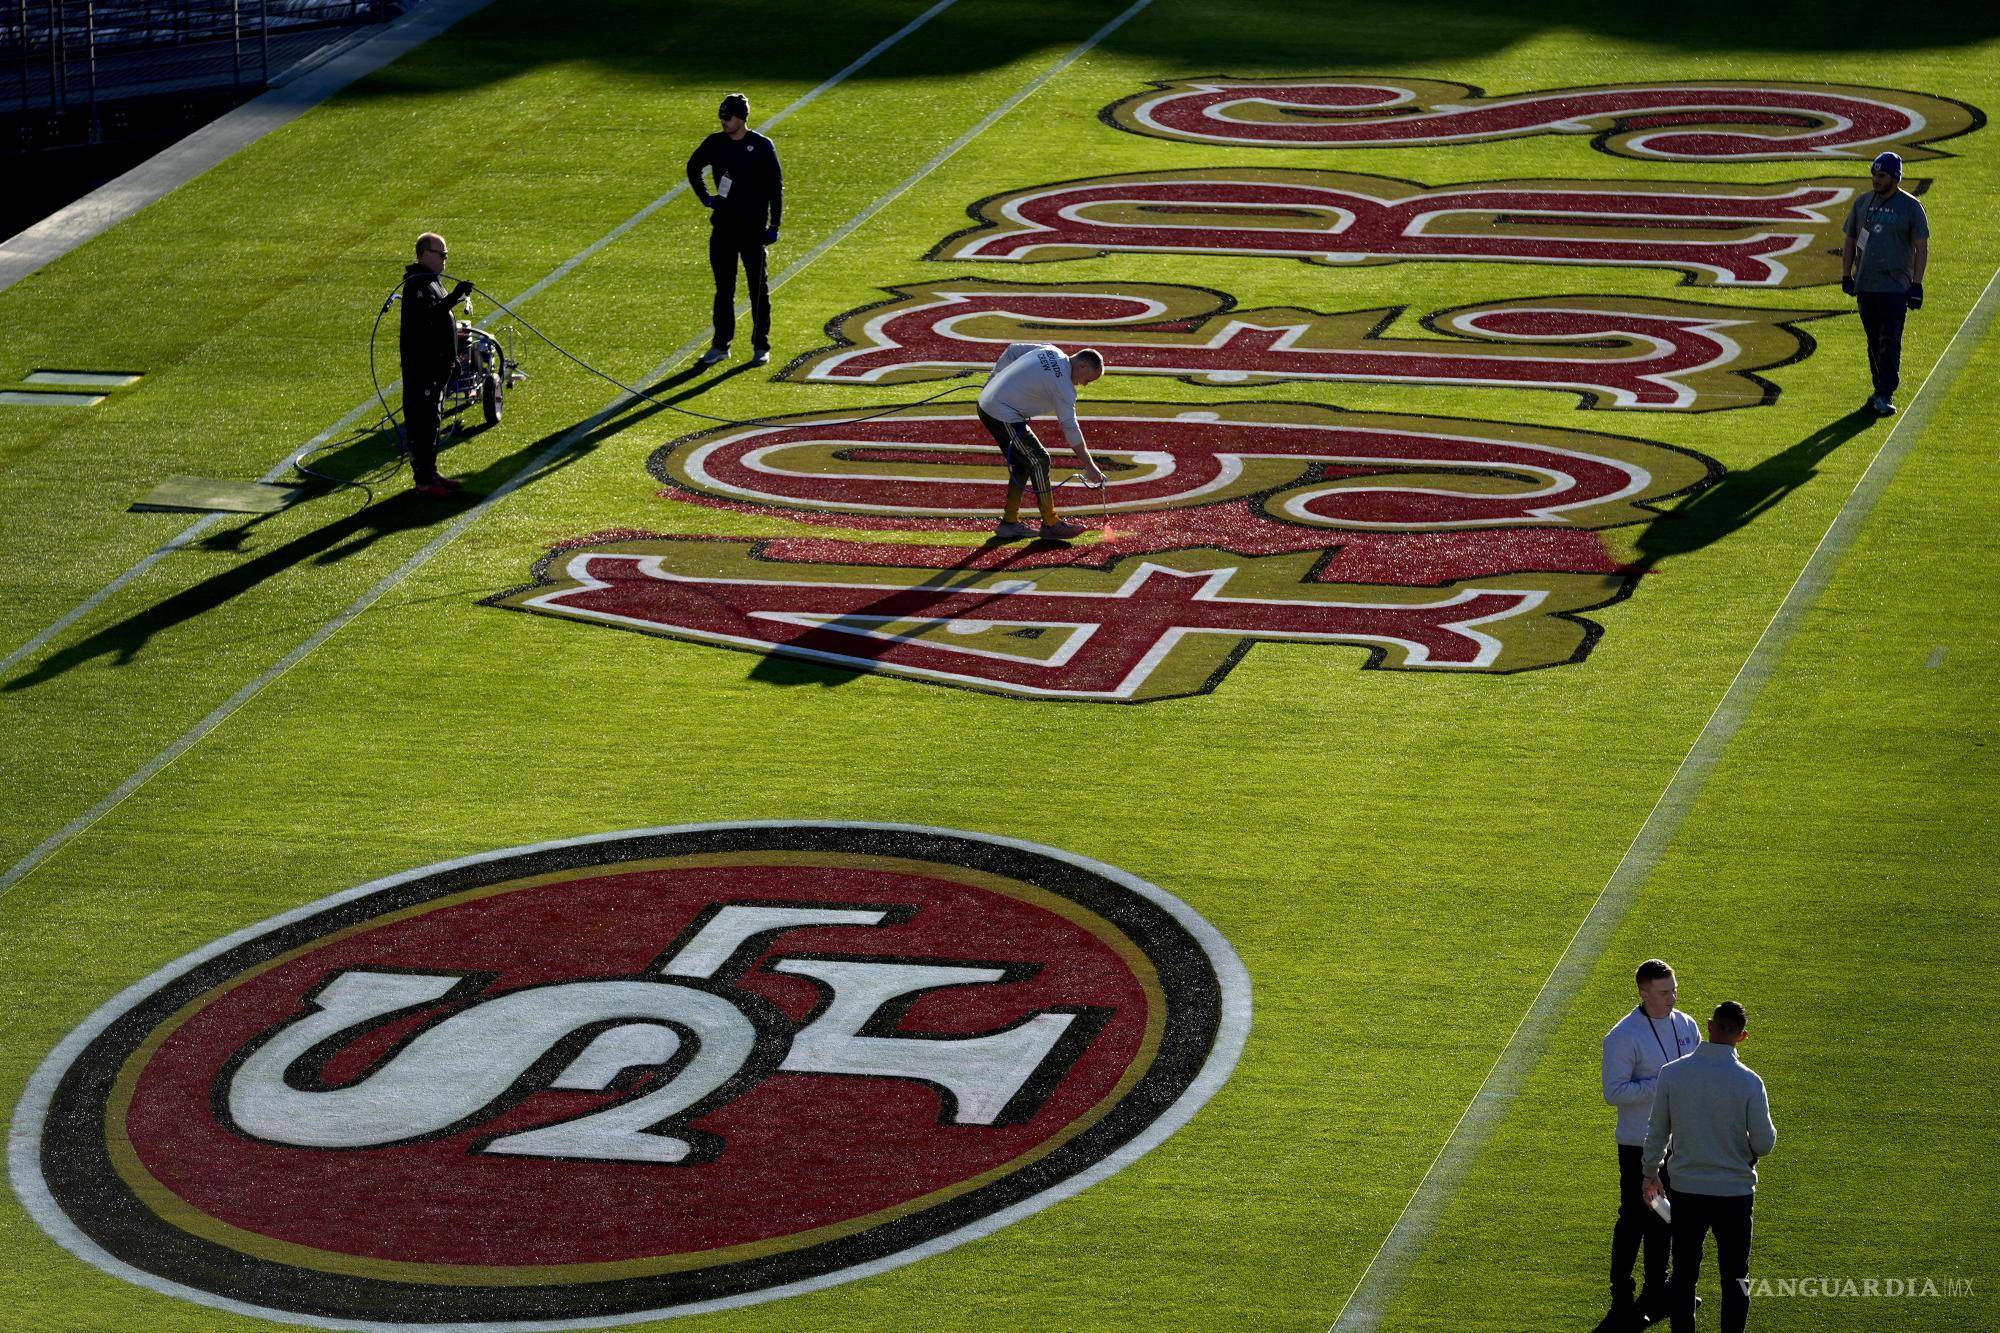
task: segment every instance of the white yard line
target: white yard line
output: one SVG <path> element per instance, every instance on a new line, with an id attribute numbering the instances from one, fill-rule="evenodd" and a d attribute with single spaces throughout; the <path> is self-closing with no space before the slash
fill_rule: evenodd
<path id="1" fill-rule="evenodd" d="M 1998 269 L 1873 458 L 1766 627 L 1548 976 L 1334 1321 L 1334 1333 L 1376 1329 L 1398 1295 L 1436 1227 L 1544 1053 L 1551 1036 L 1680 829 L 1839 564 L 1970 357 L 1990 329 L 2000 297 Z"/>
<path id="2" fill-rule="evenodd" d="M 759 122 L 762 129 L 773 128 L 843 82 L 951 6 L 957 0 L 939 0 L 936 4 L 878 43 L 841 70 L 773 115 Z M 578 266 L 637 226 L 664 205 L 687 191 L 687 181 L 681 181 L 593 243 L 564 262 L 509 303 L 518 305 L 536 296 L 565 277 Z"/>
<path id="3" fill-rule="evenodd" d="M 501 486 L 473 506 L 382 580 L 151 759 L 88 810 L 51 835 L 0 876 L 0 896 L 61 847 L 109 813 L 164 768 L 203 739 L 258 694 L 422 566 L 486 512 L 592 430 L 612 419 L 636 398 L 622 391 L 608 406 L 566 432 Z M 931 173 L 1004 115 L 1145 8 L 1152 0 L 1139 0 L 1016 93 L 912 175 L 873 202 L 773 281 L 773 290 Z M 710 330 L 705 330 L 649 372 L 642 383 L 652 383 L 707 342 Z"/>
<path id="4" fill-rule="evenodd" d="M 89 596 L 76 606 L 0 660 L 0 671 L 5 671 L 37 651 L 119 591 L 148 572 L 166 556 L 187 547 L 228 515 L 210 514 L 202 517 Z M 664 205 L 688 190 L 685 178 L 570 258 L 507 303 L 515 307 L 535 297 L 566 277 L 580 265 L 628 233 Z M 872 47 L 841 70 L 764 121 L 766 127 L 774 126 L 834 88 L 952 5 L 957 0 L 939 0 L 936 4 Z M 290 470 L 293 459 L 333 439 L 371 412 L 381 410 L 375 397 L 369 397 L 299 449 L 290 450 L 263 474 L 259 481 L 273 483 Z M 418 44 L 405 39 L 391 55 L 341 80 L 336 88 Z M 135 171 L 142 171 L 193 142 L 192 138 L 170 149 Z M 401 381 L 394 381 L 385 388 L 385 394 L 395 392 Z M 352 54 L 358 57 L 376 44 L 371 43 Z M 320 100 L 336 89 L 330 88 L 312 99 Z M 0 275 L 0 290 L 12 280 Z M 93 195 L 75 207 L 81 207 L 97 197 Z M 473 9 L 490 1 L 476 0 Z M 258 103 L 254 102 L 238 111 L 247 111 Z M 259 135 L 276 126 L 266 126 Z M 432 31 L 441 30 L 443 25 L 439 23 Z M 421 12 L 430 12 L 430 6 L 426 5 Z M 230 152 L 245 145 L 237 144 Z"/>
<path id="5" fill-rule="evenodd" d="M 388 64 L 486 6 L 491 0 L 428 0 L 368 40 L 307 71 L 281 79 L 267 91 L 227 113 L 101 187 L 0 244 L 0 292 L 286 124 L 360 78 Z"/>
<path id="6" fill-rule="evenodd" d="M 1131 6 L 1106 24 L 1086 41 L 1017 92 L 895 187 L 852 218 L 835 232 L 782 272 L 772 285 L 781 284 L 849 235 L 924 179 L 1026 99 L 1150 5 L 1151 0 L 1136 0 Z"/>

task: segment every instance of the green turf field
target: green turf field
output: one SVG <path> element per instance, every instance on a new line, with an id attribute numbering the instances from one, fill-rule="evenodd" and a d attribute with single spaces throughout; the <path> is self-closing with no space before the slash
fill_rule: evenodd
<path id="1" fill-rule="evenodd" d="M 0 1214 L 0 1305 L 22 1329 L 182 1329 L 531 1319 L 531 1306 L 455 1306 L 453 1293 L 532 1286 L 479 1265 L 565 1263 L 520 1238 L 586 1198 L 540 1159 L 481 1158 L 491 1207 L 398 1305 L 333 1265 L 328 1306 L 231 1287 L 240 1235 L 160 1264 L 216 1301 L 80 1256 L 30 1215 L 51 1051 L 177 959 L 356 887 L 460 858 L 629 830 L 758 821 L 917 825 L 1033 844 L 1156 887 L 1211 930 L 1223 1017 L 1143 1156 L 921 1255 L 910 1240 L 842 1280 L 689 1318 L 758 1328 L 1589 1328 L 1602 1312 L 1616 1178 L 1597 1052 L 1646 956 L 1672 960 L 1688 1013 L 1742 1000 L 1781 1138 L 1759 1185 L 1754 1276 L 1931 1282 L 1932 1295 L 1762 1295 L 1753 1328 L 1982 1330 L 2000 1324 L 2000 1198 L 1988 1179 L 2000 1066 L 1984 1033 L 2000 864 L 1992 418 L 2000 411 L 1999 216 L 2000 25 L 1965 6 L 1885 18 L 1862 7 L 1700 7 L 1659 23 L 1590 6 L 879 3 L 725 8 L 497 3 L 0 295 L 0 390 L 45 367 L 140 373 L 90 408 L 0 405 L 0 653 L 0 989 L 13 1170 Z M 983 521 L 843 508 L 813 489 L 868 465 L 823 452 L 796 505 L 701 488 L 688 460 L 731 429 L 624 395 L 517 332 L 532 379 L 442 458 L 467 495 L 443 504 L 410 495 L 368 384 L 368 327 L 423 228 L 450 238 L 453 268 L 512 303 L 540 330 L 655 399 L 732 421 L 860 416 L 959 386 L 945 406 L 884 421 L 963 420 L 973 382 L 916 363 L 871 383 L 814 378 L 910 289 L 1185 290 L 1182 358 L 1219 293 L 1236 312 L 1373 313 L 1302 337 L 1417 354 L 1492 349 L 1436 315 L 1508 302 L 1732 320 L 1748 362 L 1691 377 L 1692 408 L 1558 388 L 1271 370 L 1143 372 L 1129 327 L 1103 331 L 1112 374 L 1082 392 L 1086 425 L 1127 484 L 1173 433 L 1353 421 L 1638 462 L 1654 489 L 1567 519 L 1413 522 L 1387 536 L 1257 499 L 1355 478 L 1362 502 L 1414 487 L 1507 511 L 1548 463 L 1253 463 L 1211 528 L 1169 493 L 1070 547 L 986 547 Z M 1728 283 L 1663 264 L 1414 258 L 1365 264 L 1132 247 L 1013 263 L 951 251 L 1001 195 L 1108 176 L 1534 184 L 1535 192 L 1865 181 L 1869 148 L 1762 160 L 1645 156 L 1578 131 L 1334 149 L 1188 141 L 1120 126 L 1110 109 L 1164 85 L 1214 77 L 1457 83 L 1491 98 L 1644 83 L 1891 91 L 1963 132 L 1898 139 L 1934 231 L 1925 305 L 1908 319 L 1898 417 L 1870 418 L 1863 334 L 1817 230 L 1782 283 Z M 1186 575 L 1241 563 L 1240 585 L 1345 621 L 1331 641 L 1191 636 L 1127 703 L 1048 697 L 977 676 L 1003 660 L 1046 689 L 1073 688 L 1103 642 L 1005 619 L 1003 577 L 1090 607 L 1151 558 Z M 692 370 L 710 318 L 703 214 L 673 188 L 721 93 L 741 88 L 783 153 L 787 184 L 771 368 Z M 772 569 L 806 590 L 788 653 L 534 609 L 581 550 L 653 557 L 700 589 L 671 613 L 691 618 Z M 352 1198 L 300 1198 L 364 1235 L 329 1248 L 396 1261 L 382 1215 L 422 1226 L 428 1163 L 463 1161 L 480 1127 L 443 1124 L 423 1146 L 293 1151 Z M 1353 627 L 1382 609 L 1527 588 L 1549 599 L 1499 623 L 1497 670 L 1433 669 Z M 253 517 L 126 512 L 166 477 L 255 478 L 321 436 L 323 469 L 372 483 Z M 790 1074 L 793 1136 L 868 1126 L 856 1077 Z M 690 1215 L 675 1167 L 591 1162 L 589 1177 L 647 1221 Z M 910 956 L 1027 964 L 1042 934 L 976 918 Z M 872 1187 L 931 1169 L 911 1146 L 825 1151 L 827 1177 Z M 608 908 L 590 925 L 635 962 L 579 957 L 561 978 L 625 976 L 668 948 Z M 83 1189 L 123 1227 L 216 1224 L 168 1178 L 142 1207 Z M 1617 228 L 1506 204 L 1470 231 L 1590 241 Z M 666 1307 L 585 1294 L 538 1317 L 581 1328 Z M 1514 336 L 1571 368 L 1617 352 L 1603 332 Z M 300 1103 L 373 1067 L 328 1056 L 287 1078 Z M 559 916 L 512 921 L 511 946 L 572 960 Z M 153 1111 L 154 1152 L 198 1164 L 206 1140 Z M 486 965 L 411 947 L 380 967 L 465 974 Z M 993 477 L 985 455 L 904 464 L 946 481 Z M 910 1101 L 936 1151 L 977 1136 Z M 971 689 L 904 668 L 970 659 Z M 838 1191 L 777 1171 L 776 1198 Z"/>

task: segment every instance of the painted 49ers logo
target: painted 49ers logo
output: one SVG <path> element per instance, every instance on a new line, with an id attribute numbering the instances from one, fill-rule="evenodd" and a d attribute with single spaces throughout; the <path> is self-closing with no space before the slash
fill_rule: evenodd
<path id="1" fill-rule="evenodd" d="M 1168 403 L 1090 402 L 1079 408 L 1109 481 L 1097 504 L 1105 527 L 1084 546 L 982 544 L 1006 482 L 1003 459 L 965 405 L 939 405 L 858 421 L 821 413 L 705 432 L 661 448 L 651 466 L 679 499 L 827 527 L 936 534 L 930 541 L 858 540 L 848 532 L 747 539 L 624 533 L 566 543 L 537 563 L 535 583 L 488 599 L 492 605 L 857 671 L 1039 700 L 1142 703 L 1208 692 L 1258 643 L 1348 645 L 1371 668 L 1509 673 L 1581 661 L 1599 633 L 1581 614 L 1623 598 L 1631 579 L 1598 532 L 1651 520 L 1663 501 L 1705 485 L 1720 471 L 1702 456 L 1640 439 L 1520 424 L 1339 411 L 1310 405 L 1241 403 L 1188 412 Z"/>
<path id="2" fill-rule="evenodd" d="M 99 1011 L 44 1063 L 24 1100 L 13 1138 L 15 1186 L 43 1226 L 77 1254 L 130 1279 L 227 1309 L 371 1323 L 532 1321 L 538 1329 L 741 1305 L 878 1272 L 988 1233 L 1113 1173 L 1182 1126 L 1229 1075 L 1250 1023 L 1247 977 L 1224 939 L 1167 893 L 1099 863 L 1006 839 L 895 825 L 737 824 L 612 835 L 473 857 L 373 883 L 242 932 L 170 966 Z"/>
<path id="3" fill-rule="evenodd" d="M 1868 159 L 1883 148 L 1897 148 L 1908 160 L 1946 156 L 1925 146 L 1984 126 L 1983 113 L 1963 103 L 1921 93 L 1861 86 L 1735 81 L 1615 84 L 1490 95 L 1468 84 L 1424 79 L 1324 77 L 1253 79 L 1221 77 L 1158 83 L 1101 111 L 1105 122 L 1134 133 L 1210 144 L 1325 149 L 1396 146 L 1445 146 L 1548 134 L 1591 135 L 1594 148 L 1628 158 L 1718 162 L 1796 159 Z"/>
<path id="4" fill-rule="evenodd" d="M 1792 287 L 1837 282 L 1842 220 L 1859 187 L 1852 179 L 1822 178 L 1758 185 L 1712 183 L 1509 179 L 1430 187 L 1384 176 L 1297 169 L 1193 169 L 1105 176 L 1033 186 L 988 197 L 968 209 L 979 225 L 945 239 L 927 258 L 1038 263 L 1134 252 L 1288 258 L 1339 266 L 1420 260 L 1553 264 L 1680 269 L 1687 284 Z M 1929 182 L 1912 178 L 1902 188 L 1920 194 Z"/>

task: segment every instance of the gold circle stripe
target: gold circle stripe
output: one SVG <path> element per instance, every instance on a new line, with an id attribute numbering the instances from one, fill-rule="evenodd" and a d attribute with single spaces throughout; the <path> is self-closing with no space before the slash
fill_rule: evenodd
<path id="1" fill-rule="evenodd" d="M 950 864 L 856 853 L 754 851 L 672 857 L 576 868 L 466 890 L 356 924 L 252 968 L 192 1000 L 149 1035 L 121 1066 L 107 1110 L 107 1152 L 120 1176 L 137 1197 L 162 1220 L 200 1238 L 265 1261 L 331 1274 L 402 1283 L 504 1287 L 594 1283 L 669 1274 L 759 1259 L 848 1237 L 939 1205 L 1030 1166 L 1088 1129 L 1117 1105 L 1144 1074 L 1157 1054 L 1165 1023 L 1165 999 L 1151 959 L 1114 925 L 1074 902 L 1022 881 Z M 145 1167 L 125 1128 L 138 1078 L 154 1053 L 187 1021 L 237 987 L 328 944 L 437 910 L 517 891 L 596 876 L 743 866 L 866 870 L 946 879 L 1010 897 L 1061 917 L 1098 938 L 1124 962 L 1147 996 L 1147 1017 L 1141 1047 L 1113 1090 L 1051 1137 L 1008 1162 L 915 1199 L 870 1214 L 781 1237 L 700 1252 L 615 1261 L 544 1265 L 462 1265 L 397 1261 L 351 1255 L 264 1236 L 212 1216 L 176 1194 Z"/>

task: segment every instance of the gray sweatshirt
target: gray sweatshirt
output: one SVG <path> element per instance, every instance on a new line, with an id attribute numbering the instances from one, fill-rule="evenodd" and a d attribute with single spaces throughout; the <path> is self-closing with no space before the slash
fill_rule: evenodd
<path id="1" fill-rule="evenodd" d="M 1756 1161 L 1771 1152 L 1777 1140 L 1763 1080 L 1740 1061 L 1734 1046 L 1703 1042 L 1691 1056 L 1669 1063 L 1659 1074 L 1642 1160 L 1645 1176 L 1657 1177 L 1670 1146 L 1672 1153 L 1672 1188 L 1677 1192 L 1719 1196 L 1742 1196 L 1756 1192 Z"/>
<path id="2" fill-rule="evenodd" d="M 1076 414 L 1077 391 L 1073 382 L 1070 358 L 1053 344 L 1013 343 L 1004 350 L 977 401 L 979 408 L 1004 423 L 1028 422 L 1038 417 L 1056 416 L 1070 445 L 1075 448 L 1084 439 Z"/>
<path id="3" fill-rule="evenodd" d="M 1604 1101 L 1617 1108 L 1616 1143 L 1637 1148 L 1645 1142 L 1657 1075 L 1665 1064 L 1692 1052 L 1700 1043 L 1700 1032 L 1691 1016 L 1676 1009 L 1663 1019 L 1652 1019 L 1637 1005 L 1603 1038 L 1601 1072 Z"/>

